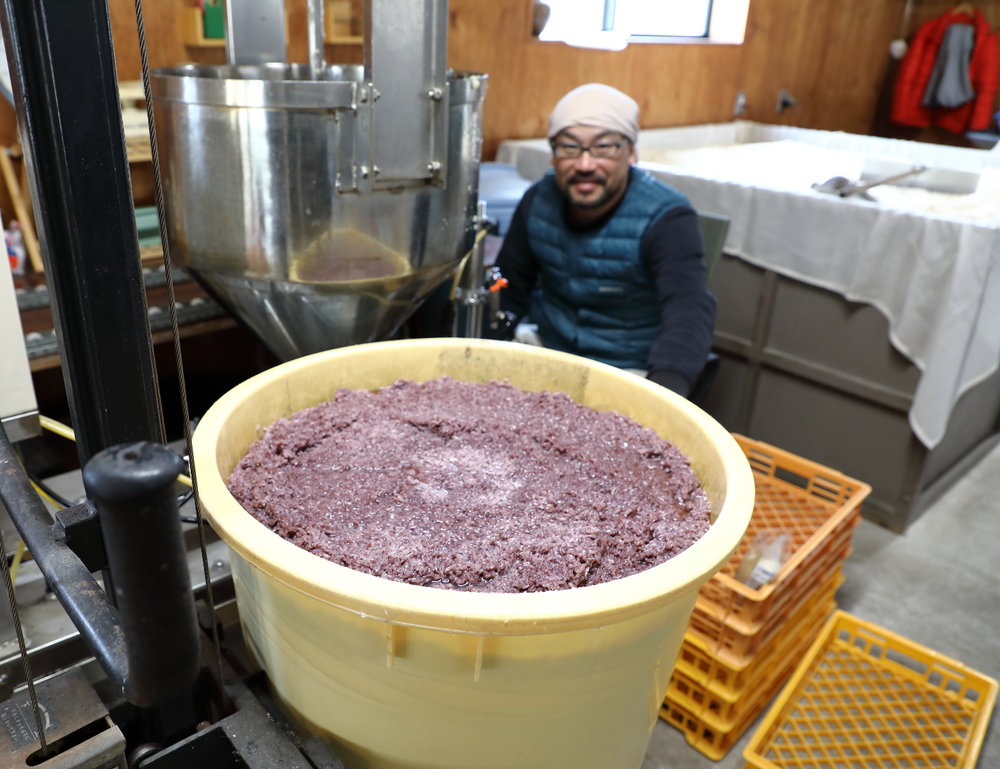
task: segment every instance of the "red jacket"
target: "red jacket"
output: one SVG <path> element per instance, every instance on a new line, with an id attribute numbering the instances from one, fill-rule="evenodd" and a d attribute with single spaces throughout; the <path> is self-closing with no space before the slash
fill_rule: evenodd
<path id="1" fill-rule="evenodd" d="M 899 124 L 920 127 L 936 126 L 955 133 L 963 133 L 970 130 L 983 130 L 990 127 L 1000 75 L 1000 45 L 981 11 L 975 9 L 972 16 L 949 11 L 940 17 L 927 21 L 918 28 L 901 63 L 894 91 L 890 119 Z M 972 101 L 955 108 L 930 108 L 920 105 L 947 27 L 955 23 L 971 23 L 974 27 L 974 45 L 969 68 L 970 82 L 975 95 Z"/>

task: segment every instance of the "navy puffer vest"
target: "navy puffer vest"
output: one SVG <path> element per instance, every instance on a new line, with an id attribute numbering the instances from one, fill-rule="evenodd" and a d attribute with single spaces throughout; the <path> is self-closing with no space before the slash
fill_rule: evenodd
<path id="1" fill-rule="evenodd" d="M 551 171 L 538 183 L 528 220 L 529 243 L 540 263 L 540 289 L 533 297 L 530 314 L 546 347 L 574 353 L 622 368 L 646 369 L 648 354 L 660 327 L 659 307 L 652 278 L 640 256 L 639 243 L 648 226 L 668 210 L 689 204 L 684 196 L 643 171 L 631 167 L 627 192 L 613 215 L 598 228 L 575 233 L 567 227 L 563 213 L 564 198 Z"/>

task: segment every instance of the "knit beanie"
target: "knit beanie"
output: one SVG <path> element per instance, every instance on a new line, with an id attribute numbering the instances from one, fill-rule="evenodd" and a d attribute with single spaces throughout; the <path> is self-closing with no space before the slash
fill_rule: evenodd
<path id="1" fill-rule="evenodd" d="M 590 126 L 617 132 L 626 137 L 634 144 L 638 137 L 639 106 L 631 97 L 610 86 L 598 83 L 590 83 L 575 88 L 562 97 L 553 110 L 549 121 L 548 138 L 552 139 L 563 130 L 575 126 Z"/>

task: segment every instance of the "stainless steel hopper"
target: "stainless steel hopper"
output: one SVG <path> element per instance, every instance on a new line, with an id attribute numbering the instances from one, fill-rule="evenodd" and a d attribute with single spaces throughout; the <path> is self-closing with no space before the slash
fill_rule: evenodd
<path id="1" fill-rule="evenodd" d="M 436 286 L 456 271 L 476 237 L 482 103 L 486 82 L 485 75 L 451 72 L 444 67 L 446 3 L 435 0 L 368 3 L 365 67 L 323 64 L 312 46 L 309 63 L 261 62 L 261 47 L 240 42 L 258 40 L 231 14 L 248 12 L 273 0 L 231 3 L 227 29 L 230 64 L 223 66 L 182 65 L 155 71 L 151 80 L 170 254 L 283 360 L 335 347 L 387 338 L 393 334 Z M 321 3 L 312 3 L 310 27 L 322 29 Z"/>

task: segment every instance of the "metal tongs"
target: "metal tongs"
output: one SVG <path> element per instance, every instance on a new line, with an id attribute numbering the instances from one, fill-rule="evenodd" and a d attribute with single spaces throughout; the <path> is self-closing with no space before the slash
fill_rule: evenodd
<path id="1" fill-rule="evenodd" d="M 884 184 L 889 183 L 921 173 L 926 170 L 926 166 L 920 165 L 914 165 L 908 170 L 877 178 L 867 182 L 852 182 L 843 176 L 835 176 L 822 183 L 813 183 L 812 188 L 820 192 L 837 195 L 841 197 L 859 196 L 872 202 L 876 199 L 867 193 L 868 189 Z"/>

